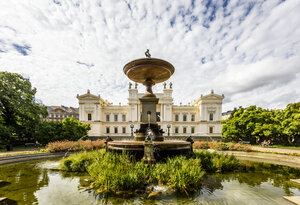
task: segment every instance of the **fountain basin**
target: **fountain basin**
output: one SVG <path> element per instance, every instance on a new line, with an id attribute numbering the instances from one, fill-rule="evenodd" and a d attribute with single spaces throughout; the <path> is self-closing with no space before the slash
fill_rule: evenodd
<path id="1" fill-rule="evenodd" d="M 192 146 L 191 142 L 183 141 L 167 141 L 169 140 L 161 142 L 162 141 L 153 141 L 155 152 L 156 157 L 161 158 L 182 154 L 185 155 L 191 154 L 192 150 Z M 139 159 L 143 157 L 144 153 L 144 146 L 145 142 L 143 141 L 111 141 L 107 143 L 107 147 L 108 151 L 114 152 L 118 152 L 120 153 L 124 151 L 128 152 L 130 154 L 134 155 Z"/>

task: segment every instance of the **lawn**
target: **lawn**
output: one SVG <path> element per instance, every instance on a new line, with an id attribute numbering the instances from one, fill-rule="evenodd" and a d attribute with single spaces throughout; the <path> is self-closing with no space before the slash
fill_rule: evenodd
<path id="1" fill-rule="evenodd" d="M 35 146 L 27 146 L 23 145 L 25 146 L 19 146 L 13 147 L 13 151 L 25 150 L 29 150 L 34 148 L 38 148 Z M 6 152 L 7 151 L 5 147 L 0 147 L 0 152 Z"/>
<path id="2" fill-rule="evenodd" d="M 265 146 L 265 148 L 274 148 L 287 149 L 296 150 L 300 150 L 300 147 L 291 146 L 279 145 L 274 145 L 270 146 Z M 253 145 L 251 146 L 257 147 L 261 147 L 261 145 Z"/>

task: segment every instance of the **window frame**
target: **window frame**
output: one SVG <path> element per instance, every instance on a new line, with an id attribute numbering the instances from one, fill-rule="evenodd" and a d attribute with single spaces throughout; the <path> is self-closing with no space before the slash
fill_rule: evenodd
<path id="1" fill-rule="evenodd" d="M 176 134 L 179 133 L 179 127 L 175 127 L 174 130 L 174 131 Z"/>
<path id="2" fill-rule="evenodd" d="M 90 113 L 88 113 L 88 121 L 92 121 L 92 114 Z"/>
<path id="3" fill-rule="evenodd" d="M 195 127 L 193 127 L 195 126 L 191 127 L 191 132 L 192 134 L 195 133 Z"/>
<path id="4" fill-rule="evenodd" d="M 209 121 L 213 121 L 214 115 L 213 113 L 209 113 Z"/>
<path id="5" fill-rule="evenodd" d="M 192 114 L 191 117 L 191 121 L 195 121 L 195 114 Z"/>

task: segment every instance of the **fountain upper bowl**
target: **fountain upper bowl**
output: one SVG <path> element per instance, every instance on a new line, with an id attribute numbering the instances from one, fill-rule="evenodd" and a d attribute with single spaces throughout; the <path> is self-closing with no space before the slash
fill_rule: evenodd
<path id="1" fill-rule="evenodd" d="M 164 60 L 153 58 L 142 58 L 140 59 L 134 60 L 128 63 L 124 66 L 123 70 L 127 77 L 131 80 L 138 83 L 143 83 L 147 80 L 150 80 L 155 83 L 160 83 L 165 81 L 169 79 L 174 72 L 175 70 L 174 66 L 168 62 Z"/>

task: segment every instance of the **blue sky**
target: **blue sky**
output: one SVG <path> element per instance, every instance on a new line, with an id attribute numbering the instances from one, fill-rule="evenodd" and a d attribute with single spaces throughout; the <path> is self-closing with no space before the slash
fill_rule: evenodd
<path id="1" fill-rule="evenodd" d="M 300 1 L 292 0 L 282 1 L 276 0 L 260 1 L 218 0 L 196 1 L 158 1 L 72 0 L 12 0 L 0 2 L 0 70 L 21 73 L 29 77 L 33 85 L 38 90 L 37 97 L 47 105 L 79 106 L 75 95 L 85 93 L 87 89 L 115 104 L 127 104 L 129 79 L 123 74 L 123 66 L 131 60 L 144 57 L 145 50 L 149 47 L 152 57 L 165 59 L 175 66 L 175 72 L 169 81 L 173 82 L 175 104 L 191 102 L 214 89 L 216 93 L 225 95 L 223 112 L 238 106 L 258 105 L 267 108 L 284 108 L 286 104 L 300 101 Z M 160 92 L 163 86 L 159 83 L 154 90 Z M 138 90 L 144 93 L 144 87 L 140 85 Z"/>

